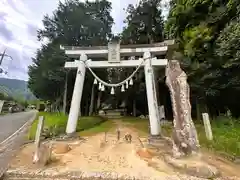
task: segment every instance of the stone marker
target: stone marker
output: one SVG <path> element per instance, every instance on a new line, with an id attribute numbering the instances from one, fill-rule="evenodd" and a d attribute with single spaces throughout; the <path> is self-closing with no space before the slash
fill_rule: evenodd
<path id="1" fill-rule="evenodd" d="M 43 116 L 39 116 L 38 124 L 35 137 L 35 144 L 36 148 L 33 158 L 33 163 L 35 163 L 39 162 L 40 156 L 39 158 L 40 150 L 40 146 L 41 134 L 43 129 L 44 123 L 44 118 Z"/>
<path id="2" fill-rule="evenodd" d="M 202 114 L 204 125 L 206 136 L 208 140 L 213 140 L 213 138 L 211 126 L 208 113 L 202 113 Z"/>
<path id="3" fill-rule="evenodd" d="M 179 62 L 175 60 L 170 60 L 167 65 L 165 73 L 166 77 L 166 84 L 168 87 L 170 94 L 173 111 L 173 131 L 172 135 L 173 139 L 173 153 L 174 157 L 178 158 L 189 155 L 194 154 L 199 151 L 200 146 L 199 144 L 197 132 L 191 116 L 190 92 L 190 87 L 187 80 L 187 74 L 182 70 Z"/>

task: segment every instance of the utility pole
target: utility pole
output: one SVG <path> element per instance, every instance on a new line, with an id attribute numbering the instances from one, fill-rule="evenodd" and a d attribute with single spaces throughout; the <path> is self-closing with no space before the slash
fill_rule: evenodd
<path id="1" fill-rule="evenodd" d="M 3 61 L 4 57 L 8 57 L 12 60 L 14 59 L 9 55 L 6 54 L 6 47 L 3 53 L 0 53 L 0 74 L 4 73 L 7 74 L 7 72 L 4 72 L 4 71 L 1 66 Z"/>

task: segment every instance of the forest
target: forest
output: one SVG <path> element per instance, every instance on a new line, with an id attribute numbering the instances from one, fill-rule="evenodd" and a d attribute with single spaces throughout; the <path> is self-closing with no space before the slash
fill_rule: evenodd
<path id="1" fill-rule="evenodd" d="M 123 31 L 119 34 L 113 34 L 112 29 L 114 22 L 113 18 L 111 14 L 112 7 L 110 2 L 106 0 L 91 2 L 80 2 L 76 0 L 69 0 L 64 3 L 60 3 L 53 14 L 45 15 L 43 21 L 44 28 L 38 30 L 38 40 L 41 41 L 46 38 L 50 41 L 37 50 L 36 56 L 32 58 L 33 64 L 29 66 L 29 79 L 28 86 L 37 98 L 45 101 L 49 101 L 57 107 L 61 109 L 63 102 L 63 98 L 66 79 L 68 84 L 67 92 L 67 110 L 69 110 L 76 75 L 76 71 L 64 69 L 64 63 L 72 60 L 65 55 L 63 50 L 60 50 L 60 45 L 75 46 L 94 46 L 107 45 L 110 40 L 115 39 L 120 39 L 121 44 L 149 44 L 171 39 L 175 40 L 177 47 L 173 55 L 174 59 L 179 60 L 182 68 L 187 74 L 191 92 L 192 116 L 198 120 L 203 112 L 208 112 L 212 118 L 227 113 L 236 118 L 240 116 L 238 108 L 240 105 L 240 35 L 240 0 L 172 0 L 164 6 L 169 10 L 167 17 L 163 16 L 163 6 L 160 0 L 141 0 L 138 5 L 129 5 L 126 11 L 125 25 Z M 127 111 L 129 115 L 133 113 L 137 116 L 148 113 L 144 75 L 144 71 L 142 69 L 134 79 L 134 85 L 122 94 L 119 89 L 113 97 L 108 91 L 102 92 L 97 90 L 97 87 L 93 85 L 94 79 L 89 71 L 86 72 L 86 76 L 83 93 L 81 107 L 81 115 L 92 115 L 100 108 L 103 103 L 112 103 L 114 108 L 118 107 L 122 101 L 126 102 Z M 168 89 L 165 83 L 164 71 L 157 71 L 158 95 L 160 99 L 160 104 L 164 105 L 168 120 L 172 118 L 172 111 L 170 98 Z M 135 69 L 98 69 L 93 71 L 105 81 L 118 82 L 126 78 Z"/>

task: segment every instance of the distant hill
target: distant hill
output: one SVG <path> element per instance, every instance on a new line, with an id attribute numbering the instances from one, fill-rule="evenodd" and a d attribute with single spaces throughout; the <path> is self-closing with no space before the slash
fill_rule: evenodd
<path id="1" fill-rule="evenodd" d="M 36 98 L 33 94 L 28 88 L 27 85 L 27 81 L 14 79 L 0 78 L 0 93 L 2 93 L 9 96 L 19 98 L 24 98 L 26 100 L 35 100 Z"/>

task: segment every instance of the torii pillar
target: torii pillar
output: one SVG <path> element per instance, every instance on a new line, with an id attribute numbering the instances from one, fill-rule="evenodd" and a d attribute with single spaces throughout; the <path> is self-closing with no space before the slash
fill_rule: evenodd
<path id="1" fill-rule="evenodd" d="M 78 62 L 78 66 L 76 76 L 74 88 L 72 97 L 71 106 L 68 118 L 66 130 L 66 133 L 70 135 L 76 132 L 77 122 L 78 120 L 81 103 L 83 89 L 85 76 L 86 68 L 84 63 L 87 59 L 87 57 L 85 54 L 81 54 L 80 59 L 81 60 L 76 62 Z"/>
<path id="2" fill-rule="evenodd" d="M 158 105 L 156 91 L 156 87 L 155 83 L 154 72 L 153 67 L 151 63 L 152 60 L 150 52 L 145 52 L 143 58 L 147 60 L 146 61 L 144 68 L 145 76 L 146 89 L 148 105 L 149 118 L 150 124 L 150 131 L 152 136 L 159 136 L 160 134 L 160 121 Z"/>

